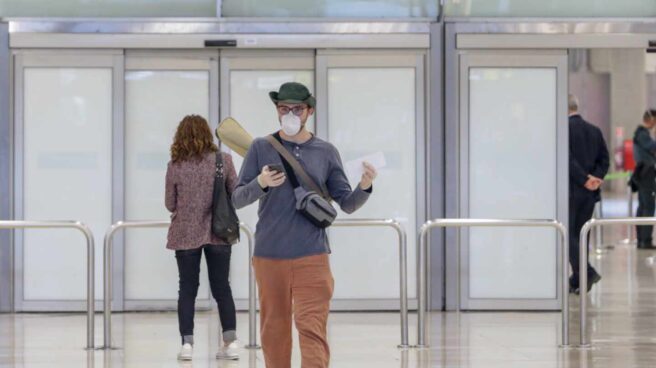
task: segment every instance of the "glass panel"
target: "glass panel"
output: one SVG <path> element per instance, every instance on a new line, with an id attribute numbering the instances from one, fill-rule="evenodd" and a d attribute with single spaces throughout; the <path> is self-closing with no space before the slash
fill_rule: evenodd
<path id="1" fill-rule="evenodd" d="M 627 0 L 623 1 L 603 0 L 580 0 L 576 1 L 564 0 L 551 0 L 547 1 L 539 0 L 447 0 L 444 9 L 445 16 L 471 17 L 645 17 L 656 16 L 656 3 L 652 0 Z"/>
<path id="2" fill-rule="evenodd" d="M 399 220 L 411 234 L 416 227 L 416 101 L 415 68 L 330 68 L 328 72 L 329 130 L 330 141 L 339 149 L 344 163 L 377 152 L 384 153 L 387 166 L 381 170 L 374 186 L 374 193 L 366 205 L 351 217 L 340 212 L 340 217 L 368 218 L 394 218 Z M 335 299 L 399 298 L 399 264 L 397 238 L 393 230 L 368 228 L 356 229 L 336 228 L 329 230 L 333 253 L 331 257 L 334 277 L 339 288 L 335 290 Z M 409 297 L 415 297 L 415 277 L 409 277 Z M 415 275 L 415 262 L 408 262 L 408 275 Z M 415 260 L 415 247 L 408 247 L 408 259 Z M 351 184 L 354 188 L 359 183 L 360 177 L 349 177 Z M 362 266 L 366 259 L 366 267 Z"/>
<path id="3" fill-rule="evenodd" d="M 517 219 L 556 218 L 556 182 L 557 72 L 555 68 L 471 68 L 469 78 L 470 110 L 469 133 L 469 213 L 472 218 L 512 218 Z M 469 276 L 470 298 L 556 298 L 556 234 L 552 229 L 499 229 L 470 229 L 469 257 L 470 265 Z"/>
<path id="4" fill-rule="evenodd" d="M 170 159 L 169 149 L 178 124 L 185 115 L 194 113 L 207 117 L 209 113 L 209 71 L 127 71 L 126 76 L 126 202 L 126 216 L 128 220 L 168 219 L 170 214 L 164 206 L 164 186 L 167 163 Z M 178 275 L 174 252 L 165 248 L 167 229 L 133 229 L 126 232 L 125 265 L 125 298 L 131 300 L 166 300 L 177 299 Z M 199 295 L 208 296 L 208 282 L 201 282 Z M 206 280 L 206 263 L 201 262 L 201 280 Z"/>
<path id="5" fill-rule="evenodd" d="M 222 15 L 226 17 L 339 17 L 362 18 L 400 17 L 438 17 L 438 0 L 223 0 L 222 7 Z"/>
<path id="6" fill-rule="evenodd" d="M 305 84 L 310 90 L 314 92 L 314 72 L 309 70 L 254 70 L 244 71 L 232 70 L 230 74 L 230 114 L 254 137 L 261 137 L 279 130 L 279 124 L 275 108 L 268 95 L 270 91 L 278 90 L 283 83 L 293 81 Z M 233 248 L 231 268 L 231 282 L 234 297 L 238 299 L 248 299 L 248 271 L 249 261 L 247 244 L 244 238 L 241 244 Z M 238 211 L 239 219 L 247 224 L 254 230 L 257 222 L 257 203 Z M 239 155 L 232 153 L 235 165 L 238 173 L 244 161 Z M 308 122 L 309 131 L 314 131 L 314 116 Z"/>
<path id="7" fill-rule="evenodd" d="M 216 17 L 216 0 L 91 0 L 0 0 L 0 17 Z"/>
<path id="8" fill-rule="evenodd" d="M 102 297 L 102 253 L 103 235 L 111 221 L 111 197 L 112 73 L 111 68 L 24 68 L 24 218 L 32 220 L 79 220 L 85 222 L 95 235 L 96 256 L 96 294 Z M 24 300 L 77 300 L 86 298 L 86 244 L 82 234 L 74 230 L 26 230 L 24 240 Z"/>

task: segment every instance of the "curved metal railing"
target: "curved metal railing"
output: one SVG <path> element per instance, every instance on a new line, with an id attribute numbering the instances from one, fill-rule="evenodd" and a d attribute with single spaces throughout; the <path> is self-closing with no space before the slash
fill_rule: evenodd
<path id="1" fill-rule="evenodd" d="M 427 271 L 430 267 L 429 250 L 426 239 L 428 231 L 434 228 L 459 227 L 549 227 L 557 229 L 561 235 L 561 245 L 562 249 L 561 260 L 562 282 L 561 286 L 562 302 L 562 344 L 565 346 L 569 345 L 569 328 L 568 321 L 569 317 L 568 302 L 568 231 L 566 226 L 555 220 L 538 220 L 522 219 L 518 220 L 500 219 L 435 219 L 427 222 L 421 227 L 419 237 L 419 260 L 418 281 L 419 285 L 418 326 L 417 348 L 427 348 L 426 333 L 428 326 L 426 320 L 426 315 L 428 307 L 428 297 L 430 293 L 428 283 Z M 457 311 L 460 312 L 460 247 L 458 243 L 458 260 L 456 264 Z"/>
<path id="2" fill-rule="evenodd" d="M 94 238 L 93 234 L 87 225 L 79 221 L 0 221 L 0 229 L 39 229 L 62 228 L 69 228 L 78 230 L 84 234 L 87 246 L 87 331 L 87 349 L 94 349 L 94 318 L 95 308 L 94 304 L 95 300 L 95 264 L 94 260 L 95 254 Z"/>
<path id="3" fill-rule="evenodd" d="M 164 228 L 170 226 L 170 221 L 130 221 L 128 222 L 120 221 L 112 225 L 106 233 L 104 240 L 104 246 L 103 263 L 104 271 L 103 275 L 104 283 L 103 313 L 104 333 L 104 338 L 103 349 L 112 349 L 111 342 L 112 335 L 111 324 L 111 319 L 112 279 L 111 275 L 112 267 L 112 260 L 111 253 L 114 235 L 120 230 L 128 228 Z M 254 243 L 252 230 L 245 223 L 240 223 L 240 228 L 247 236 L 249 247 L 249 254 L 252 254 Z M 255 284 L 252 267 L 249 260 L 249 284 Z M 249 319 L 249 327 L 252 332 L 255 328 L 255 318 Z M 255 298 L 249 297 L 249 309 L 254 308 Z M 254 295 L 255 291 L 252 285 L 249 285 L 249 295 Z M 255 343 L 251 335 L 250 344 L 246 347 L 255 347 Z"/>

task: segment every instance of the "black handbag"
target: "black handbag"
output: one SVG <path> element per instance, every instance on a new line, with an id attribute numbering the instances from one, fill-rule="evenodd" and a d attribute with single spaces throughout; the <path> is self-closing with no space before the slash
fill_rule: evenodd
<path id="1" fill-rule="evenodd" d="M 233 204 L 231 196 L 227 192 L 225 180 L 223 160 L 220 152 L 217 152 L 216 161 L 216 167 L 213 192 L 212 213 L 212 230 L 213 234 L 231 244 L 239 243 L 240 235 L 240 222 Z"/>
<path id="2" fill-rule="evenodd" d="M 642 172 L 645 166 L 643 162 L 639 162 L 635 167 L 631 175 L 627 184 L 631 189 L 632 192 L 638 192 L 641 178 Z"/>

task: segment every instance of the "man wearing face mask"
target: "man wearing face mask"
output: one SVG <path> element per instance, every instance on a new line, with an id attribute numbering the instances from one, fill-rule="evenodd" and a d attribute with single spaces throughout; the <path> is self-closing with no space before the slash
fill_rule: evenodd
<path id="1" fill-rule="evenodd" d="M 291 368 L 292 336 L 292 317 L 298 331 L 303 368 L 328 368 L 330 355 L 326 334 L 327 321 L 334 283 L 329 264 L 330 249 L 325 229 L 318 227 L 297 210 L 292 180 L 288 181 L 280 154 L 266 138 L 257 138 L 251 145 L 241 169 L 238 186 L 232 194 L 235 207 L 241 208 L 259 200 L 259 219 L 255 233 L 256 243 L 253 264 L 258 285 L 261 316 L 261 341 L 267 368 Z M 362 179 L 354 191 L 351 187 L 344 171 L 339 153 L 333 145 L 316 137 L 306 129 L 307 119 L 314 114 L 315 99 L 303 84 L 291 82 L 282 85 L 278 92 L 271 92 L 270 97 L 276 107 L 281 128 L 276 137 L 316 184 L 324 188 L 345 213 L 353 213 L 366 202 L 372 191 L 372 184 L 377 174 L 374 166 L 364 163 Z"/>

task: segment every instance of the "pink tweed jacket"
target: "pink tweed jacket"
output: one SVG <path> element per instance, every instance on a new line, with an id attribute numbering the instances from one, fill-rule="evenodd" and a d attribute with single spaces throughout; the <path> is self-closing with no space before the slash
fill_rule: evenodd
<path id="1" fill-rule="evenodd" d="M 171 213 L 171 223 L 168 233 L 167 249 L 180 250 L 195 249 L 207 244 L 220 245 L 229 245 L 224 241 L 216 236 L 211 232 L 212 203 L 216 158 L 216 153 L 208 153 L 200 160 L 192 160 L 180 161 L 175 163 L 169 162 L 166 175 L 165 192 L 165 206 Z M 223 152 L 225 180 L 228 193 L 232 194 L 237 183 L 237 176 L 231 156 Z"/>

